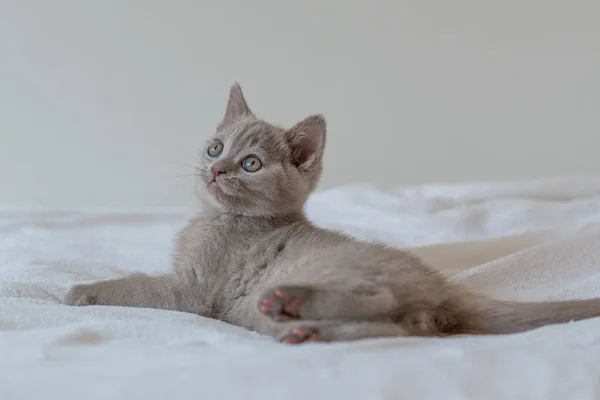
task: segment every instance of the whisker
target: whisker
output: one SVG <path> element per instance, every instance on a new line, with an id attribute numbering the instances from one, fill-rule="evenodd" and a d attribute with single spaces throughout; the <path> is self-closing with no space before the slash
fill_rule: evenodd
<path id="1" fill-rule="evenodd" d="M 193 154 L 188 154 L 187 157 L 190 158 L 191 158 L 192 162 L 199 165 L 200 164 L 202 164 L 198 156 L 192 155 Z"/>
<path id="2" fill-rule="evenodd" d="M 167 161 L 168 163 L 177 165 L 182 166 L 193 169 L 193 170 L 200 171 L 201 169 L 200 167 L 187 163 L 176 161 Z"/>
<path id="3" fill-rule="evenodd" d="M 184 174 L 174 175 L 173 177 L 177 178 L 186 177 L 186 178 L 193 177 L 199 177 L 200 175 L 196 173 L 192 173 L 194 174 Z"/>

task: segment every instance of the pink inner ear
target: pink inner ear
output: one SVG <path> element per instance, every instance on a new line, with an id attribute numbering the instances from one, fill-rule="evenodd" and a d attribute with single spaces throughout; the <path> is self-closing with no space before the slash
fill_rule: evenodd
<path id="1" fill-rule="evenodd" d="M 307 132 L 303 132 L 298 136 L 299 141 L 298 145 L 300 152 L 304 154 L 305 160 L 306 162 L 309 158 L 320 150 L 322 146 L 323 138 L 321 134 L 316 132 L 309 133 Z"/>
<path id="2" fill-rule="evenodd" d="M 320 116 L 312 116 L 297 124 L 292 130 L 287 133 L 289 138 L 292 149 L 294 162 L 298 166 L 306 164 L 308 168 L 312 162 L 321 155 L 324 147 L 326 130 L 325 125 L 325 120 Z"/>

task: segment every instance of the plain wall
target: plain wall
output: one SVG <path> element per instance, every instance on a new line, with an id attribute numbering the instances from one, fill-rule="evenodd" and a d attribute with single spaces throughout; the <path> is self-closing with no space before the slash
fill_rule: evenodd
<path id="1" fill-rule="evenodd" d="M 428 182 L 521 179 L 558 175 L 595 174 L 600 166 L 600 1 L 580 1 L 480 1 L 322 0 L 114 1 L 0 1 L 0 205 L 85 206 L 175 206 L 192 204 L 193 178 L 177 176 L 192 171 L 173 162 L 192 162 L 198 146 L 222 118 L 229 86 L 239 80 L 254 113 L 274 123 L 290 125 L 312 113 L 325 113 L 329 128 L 326 169 L 321 188 L 353 182 L 395 185 Z"/>

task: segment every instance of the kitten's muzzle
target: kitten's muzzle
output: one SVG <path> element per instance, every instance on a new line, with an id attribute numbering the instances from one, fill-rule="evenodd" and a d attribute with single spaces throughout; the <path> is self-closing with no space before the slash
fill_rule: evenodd
<path id="1" fill-rule="evenodd" d="M 209 182 L 216 182 L 216 178 L 221 175 L 226 174 L 227 171 L 223 168 L 218 166 L 212 166 L 210 169 L 212 173 L 212 180 Z"/>

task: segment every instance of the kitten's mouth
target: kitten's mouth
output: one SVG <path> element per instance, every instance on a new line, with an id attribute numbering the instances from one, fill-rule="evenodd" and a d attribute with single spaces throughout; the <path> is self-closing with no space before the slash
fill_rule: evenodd
<path id="1" fill-rule="evenodd" d="M 217 182 L 217 177 L 212 177 L 208 182 L 206 185 L 208 189 L 214 189 L 212 190 L 219 188 L 220 190 L 220 185 L 218 181 Z"/>

